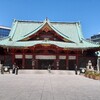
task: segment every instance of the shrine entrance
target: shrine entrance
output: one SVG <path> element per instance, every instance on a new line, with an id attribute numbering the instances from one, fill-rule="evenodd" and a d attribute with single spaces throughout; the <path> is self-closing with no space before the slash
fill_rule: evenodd
<path id="1" fill-rule="evenodd" d="M 75 70 L 75 64 L 77 64 L 76 56 L 74 55 L 70 55 L 68 58 L 68 69 L 71 70 Z"/>
<path id="2" fill-rule="evenodd" d="M 44 60 L 38 60 L 38 69 L 48 69 L 48 67 L 49 65 L 51 69 L 54 69 L 54 60 L 42 59 Z"/>
<path id="3" fill-rule="evenodd" d="M 36 63 L 37 61 L 36 67 L 37 65 L 36 69 L 48 69 L 49 65 L 51 68 L 51 69 L 55 69 L 54 68 L 56 57 L 55 55 L 36 55 Z"/>
<path id="4" fill-rule="evenodd" d="M 59 62 L 59 70 L 66 70 L 66 60 L 65 59 L 61 59 Z"/>
<path id="5" fill-rule="evenodd" d="M 68 69 L 71 70 L 75 70 L 75 68 L 76 60 L 69 60 L 68 63 Z"/>

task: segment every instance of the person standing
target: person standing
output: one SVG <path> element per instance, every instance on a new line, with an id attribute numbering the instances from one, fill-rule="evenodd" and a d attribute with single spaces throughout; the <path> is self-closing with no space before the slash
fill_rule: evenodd
<path id="1" fill-rule="evenodd" d="M 51 65 L 49 63 L 48 68 L 49 73 L 51 73 Z"/>
<path id="2" fill-rule="evenodd" d="M 0 62 L 0 73 L 1 71 L 2 65 L 0 60 Z"/>
<path id="3" fill-rule="evenodd" d="M 78 69 L 76 63 L 75 66 L 75 73 L 77 76 L 78 72 L 77 74 Z"/>
<path id="4" fill-rule="evenodd" d="M 14 63 L 12 69 L 12 73 L 15 74 L 15 71 L 16 63 Z"/>
<path id="5" fill-rule="evenodd" d="M 18 75 L 18 70 L 19 68 L 16 64 L 15 69 L 15 75 Z"/>
<path id="6" fill-rule="evenodd" d="M 1 74 L 4 74 L 4 72 L 3 63 L 2 65 L 0 60 L 0 68 Z"/>

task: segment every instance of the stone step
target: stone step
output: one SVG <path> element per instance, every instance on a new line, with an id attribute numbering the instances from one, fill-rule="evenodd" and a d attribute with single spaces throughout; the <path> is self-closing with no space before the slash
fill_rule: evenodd
<path id="1" fill-rule="evenodd" d="M 47 70 L 19 70 L 19 74 L 60 74 L 64 75 L 62 74 L 69 75 L 75 75 L 75 71 L 65 70 L 49 70 L 51 71 Z"/>

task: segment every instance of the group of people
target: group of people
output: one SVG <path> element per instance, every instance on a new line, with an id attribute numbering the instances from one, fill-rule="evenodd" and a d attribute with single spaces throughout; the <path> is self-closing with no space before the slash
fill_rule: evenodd
<path id="1" fill-rule="evenodd" d="M 12 67 L 12 74 L 18 75 L 18 70 L 19 68 L 16 64 L 15 62 Z M 0 73 L 3 74 L 4 74 L 5 70 L 5 66 L 4 68 L 3 63 L 2 65 L 0 61 Z M 10 73 L 10 69 L 8 68 L 9 73 Z M 7 73 L 7 70 L 6 71 Z"/>

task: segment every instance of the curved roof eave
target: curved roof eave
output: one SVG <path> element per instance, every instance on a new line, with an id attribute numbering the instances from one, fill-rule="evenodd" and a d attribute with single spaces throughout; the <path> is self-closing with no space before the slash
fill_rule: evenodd
<path id="1" fill-rule="evenodd" d="M 6 44 L 4 43 L 1 44 L 1 46 L 6 47 L 30 47 L 40 44 L 42 45 L 43 44 L 55 45 L 62 48 L 69 48 L 80 49 L 93 48 L 97 48 L 100 46 L 98 45 L 93 45 L 91 46 L 90 44 L 84 45 L 84 43 L 77 44 L 75 43 L 68 43 L 64 42 L 52 41 L 43 41 L 39 40 L 41 41 L 30 41 L 24 42 L 20 41 L 22 42 L 18 42 L 8 41 L 10 42 L 4 41 L 7 42 Z"/>
<path id="2" fill-rule="evenodd" d="M 64 34 L 58 30 L 53 26 L 51 24 L 49 20 L 47 19 L 45 19 L 43 23 L 38 27 L 34 30 L 28 33 L 19 39 L 18 41 L 26 38 L 29 36 L 30 36 L 35 33 L 37 32 L 45 26 L 45 24 L 48 24 L 52 30 L 53 30 L 64 38 L 65 38 L 73 42 L 76 42 L 74 41 Z"/>
<path id="3" fill-rule="evenodd" d="M 19 41 L 28 37 L 29 36 L 30 36 L 35 33 L 39 31 L 46 23 L 46 21 L 44 21 L 41 25 L 32 31 L 28 33 L 16 41 Z"/>
<path id="4" fill-rule="evenodd" d="M 47 22 L 48 24 L 51 28 L 52 29 L 57 33 L 62 36 L 62 37 L 67 39 L 73 42 L 76 42 L 74 41 L 71 39 L 69 38 L 71 37 L 69 37 L 58 30 L 51 24 L 49 20 Z"/>

